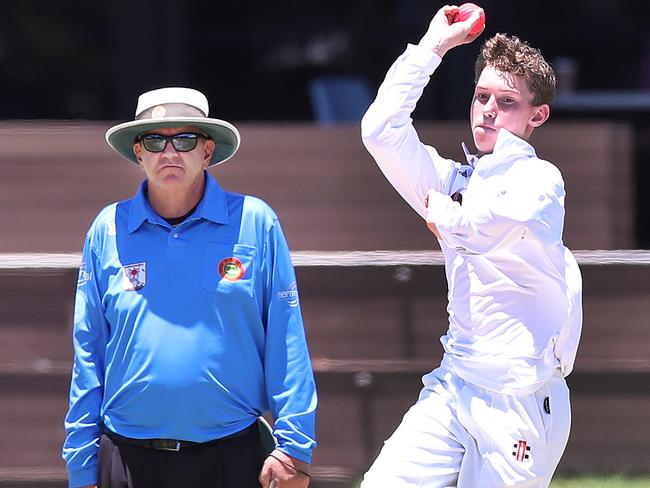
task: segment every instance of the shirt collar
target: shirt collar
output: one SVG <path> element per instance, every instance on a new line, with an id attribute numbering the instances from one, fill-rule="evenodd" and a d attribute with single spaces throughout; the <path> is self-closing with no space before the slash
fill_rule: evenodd
<path id="1" fill-rule="evenodd" d="M 225 224 L 229 223 L 228 205 L 226 195 L 216 180 L 206 170 L 205 175 L 205 187 L 203 196 L 192 216 L 187 219 L 194 219 L 203 218 L 219 224 Z M 132 200 L 129 212 L 128 230 L 131 233 L 135 232 L 142 224 L 146 220 L 152 223 L 168 226 L 167 222 L 154 211 L 146 197 L 148 185 L 146 179 L 140 186 L 138 191 Z"/>
<path id="2" fill-rule="evenodd" d="M 512 157 L 536 157 L 536 153 L 532 145 L 523 139 L 511 133 L 505 129 L 500 129 L 494 147 L 493 152 L 480 157 L 475 154 L 471 154 L 465 142 L 461 143 L 464 154 L 469 165 L 475 167 L 479 160 L 485 156 L 496 155 L 498 160 L 508 160 Z"/>
<path id="3" fill-rule="evenodd" d="M 465 142 L 461 142 L 462 149 L 465 155 L 467 162 L 471 167 L 475 166 L 479 159 L 477 155 L 471 153 L 468 147 Z"/>
<path id="4" fill-rule="evenodd" d="M 199 203 L 194 215 L 219 224 L 228 224 L 229 220 L 228 203 L 225 191 L 220 186 L 211 174 L 205 171 L 206 185 L 203 197 Z"/>

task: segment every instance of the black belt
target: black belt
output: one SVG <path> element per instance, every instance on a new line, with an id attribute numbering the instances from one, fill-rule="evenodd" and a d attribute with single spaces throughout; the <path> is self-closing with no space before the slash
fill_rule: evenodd
<path id="1" fill-rule="evenodd" d="M 194 447 L 205 447 L 221 443 L 231 439 L 251 434 L 259 433 L 257 422 L 254 423 L 242 430 L 218 439 L 205 442 L 198 442 L 170 439 L 137 439 L 122 436 L 104 428 L 104 432 L 110 439 L 119 444 L 137 446 L 159 450 L 172 451 L 179 451 L 182 449 Z"/>

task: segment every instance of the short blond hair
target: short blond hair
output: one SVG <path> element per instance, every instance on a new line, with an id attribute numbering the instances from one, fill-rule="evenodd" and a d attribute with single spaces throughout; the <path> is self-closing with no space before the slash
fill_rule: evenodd
<path id="1" fill-rule="evenodd" d="M 475 82 L 476 84 L 484 68 L 490 66 L 502 72 L 524 77 L 529 90 L 533 95 L 532 105 L 548 104 L 554 99 L 556 82 L 554 70 L 544 58 L 540 50 L 532 47 L 527 43 L 515 36 L 499 33 L 486 41 L 483 46 L 475 64 Z"/>

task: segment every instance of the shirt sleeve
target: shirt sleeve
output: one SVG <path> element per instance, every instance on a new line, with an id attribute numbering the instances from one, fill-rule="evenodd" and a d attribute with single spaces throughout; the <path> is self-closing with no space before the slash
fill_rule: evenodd
<path id="1" fill-rule="evenodd" d="M 406 50 L 392 65 L 378 91 L 377 97 L 368 109 L 361 122 L 362 141 L 388 180 L 413 209 L 424 218 L 426 214 L 424 199 L 426 192 L 432 188 L 443 193 L 458 163 L 441 157 L 435 149 L 422 143 L 413 125 L 411 115 L 431 75 L 442 60 L 439 56 L 419 46 L 409 45 Z"/>
<path id="2" fill-rule="evenodd" d="M 98 275 L 99 263 L 91 244 L 91 238 L 87 237 L 84 247 L 82 261 L 77 284 L 74 313 L 73 341 L 74 357 L 69 402 L 69 409 L 64 422 L 66 435 L 62 454 L 67 466 L 70 488 L 95 484 L 97 480 L 97 456 L 101 431 L 101 423 L 100 412 L 103 396 L 105 350 L 108 334 L 108 326 L 103 310 L 98 284 L 99 280 Z"/>
<path id="3" fill-rule="evenodd" d="M 446 195 L 433 191 L 429 193 L 429 203 L 427 221 L 434 223 L 442 239 L 447 246 L 468 251 L 473 253 L 482 254 L 509 247 L 522 239 L 536 239 L 543 247 L 561 242 L 564 217 L 564 187 L 561 178 L 551 178 L 538 172 L 527 181 L 521 181 L 491 198 L 478 200 L 466 198 L 461 205 Z"/>
<path id="4" fill-rule="evenodd" d="M 311 462 L 312 452 L 316 446 L 315 435 L 315 415 L 317 404 L 316 388 L 304 330 L 295 274 L 287 244 L 278 219 L 274 220 L 269 232 L 264 261 L 265 290 L 264 312 L 266 335 L 264 363 L 267 395 L 270 407 L 275 420 L 274 434 L 278 441 L 278 448 L 287 454 L 304 462 Z"/>

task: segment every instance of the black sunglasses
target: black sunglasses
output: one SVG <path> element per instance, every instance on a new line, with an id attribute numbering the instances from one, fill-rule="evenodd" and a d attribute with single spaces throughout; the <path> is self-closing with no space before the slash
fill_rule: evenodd
<path id="1" fill-rule="evenodd" d="M 154 134 L 146 134 L 139 136 L 136 140 L 137 142 L 141 142 L 147 151 L 156 153 L 164 151 L 169 141 L 170 141 L 177 152 L 189 152 L 196 148 L 199 138 L 208 139 L 208 137 L 200 133 L 188 132 L 168 136 L 152 133 Z"/>

